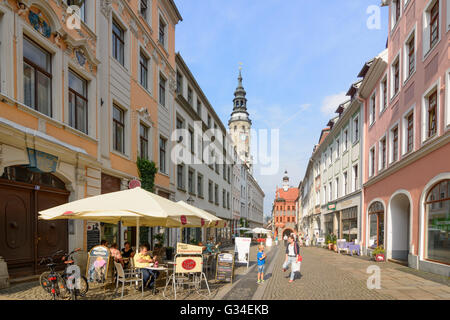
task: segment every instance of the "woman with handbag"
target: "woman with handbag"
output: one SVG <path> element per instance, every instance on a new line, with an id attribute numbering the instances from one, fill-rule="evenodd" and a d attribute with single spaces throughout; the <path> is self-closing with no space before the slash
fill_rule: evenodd
<path id="1" fill-rule="evenodd" d="M 286 272 L 290 265 L 291 267 L 291 271 L 290 278 L 289 282 L 291 283 L 294 281 L 295 273 L 296 271 L 300 271 L 299 268 L 299 263 L 301 262 L 302 258 L 300 254 L 300 249 L 298 243 L 294 241 L 294 236 L 290 235 L 288 239 L 289 243 L 286 248 L 286 259 L 283 265 L 283 271 Z"/>

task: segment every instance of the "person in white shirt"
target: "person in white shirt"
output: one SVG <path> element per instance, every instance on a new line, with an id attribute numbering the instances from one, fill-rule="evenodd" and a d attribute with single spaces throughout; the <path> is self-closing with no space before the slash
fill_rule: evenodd
<path id="1" fill-rule="evenodd" d="M 293 270 L 293 263 L 296 263 L 300 254 L 300 248 L 297 242 L 294 241 L 294 236 L 290 235 L 288 241 L 289 239 L 289 245 L 287 245 L 286 250 L 286 259 L 283 265 L 283 271 L 286 272 L 290 265 L 291 267 L 290 279 L 289 282 L 291 283 L 294 281 L 295 273 Z"/>

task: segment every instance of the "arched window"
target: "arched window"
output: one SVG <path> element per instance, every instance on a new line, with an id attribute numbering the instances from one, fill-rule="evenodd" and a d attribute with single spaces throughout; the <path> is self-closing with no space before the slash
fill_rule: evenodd
<path id="1" fill-rule="evenodd" d="M 5 168 L 3 173 L 0 179 L 5 179 L 11 181 L 19 182 L 46 187 L 54 188 L 64 190 L 66 190 L 65 183 L 53 175 L 49 173 L 39 172 L 24 166 L 13 166 Z"/>
<path id="2" fill-rule="evenodd" d="M 425 246 L 426 254 L 425 259 L 447 264 L 450 264 L 450 183 L 450 179 L 446 179 L 436 184 L 429 192 L 426 198 L 425 206 L 426 210 L 426 219 L 427 237 Z"/>
<path id="3" fill-rule="evenodd" d="M 374 248 L 384 245 L 384 208 L 381 202 L 377 201 L 372 204 L 369 208 L 369 214 L 370 232 L 369 247 Z"/>

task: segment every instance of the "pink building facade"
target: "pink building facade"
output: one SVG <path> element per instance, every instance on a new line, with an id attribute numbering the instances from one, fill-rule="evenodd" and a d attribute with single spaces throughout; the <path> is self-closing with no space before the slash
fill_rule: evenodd
<path id="1" fill-rule="evenodd" d="M 386 250 L 386 258 L 405 262 L 413 268 L 444 275 L 450 276 L 450 115 L 449 107 L 450 62 L 450 0 L 388 0 L 383 2 L 389 6 L 389 32 L 387 49 L 365 65 L 360 75 L 364 78 L 359 91 L 360 97 L 364 102 L 364 164 L 363 179 L 362 246 L 369 255 L 374 248 L 382 245 Z"/>

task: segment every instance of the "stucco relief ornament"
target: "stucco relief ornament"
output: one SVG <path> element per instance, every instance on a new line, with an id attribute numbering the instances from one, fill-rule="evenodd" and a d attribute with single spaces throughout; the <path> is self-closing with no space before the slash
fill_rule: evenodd
<path id="1" fill-rule="evenodd" d="M 39 15 L 30 10 L 28 16 L 30 22 L 34 29 L 41 33 L 44 37 L 49 38 L 50 38 L 51 34 L 51 29 L 47 22 L 42 19 Z"/>
<path id="2" fill-rule="evenodd" d="M 102 12 L 104 16 L 108 18 L 110 16 L 112 9 L 112 0 L 101 0 L 100 4 L 101 12 Z"/>
<path id="3" fill-rule="evenodd" d="M 86 60 L 87 60 L 86 57 L 82 51 L 83 50 L 77 49 L 75 52 L 75 54 L 79 64 L 82 66 L 85 66 Z"/>
<path id="4" fill-rule="evenodd" d="M 24 3 L 20 2 L 18 4 L 19 6 L 18 15 L 24 17 L 27 15 L 28 11 L 28 9 Z"/>

